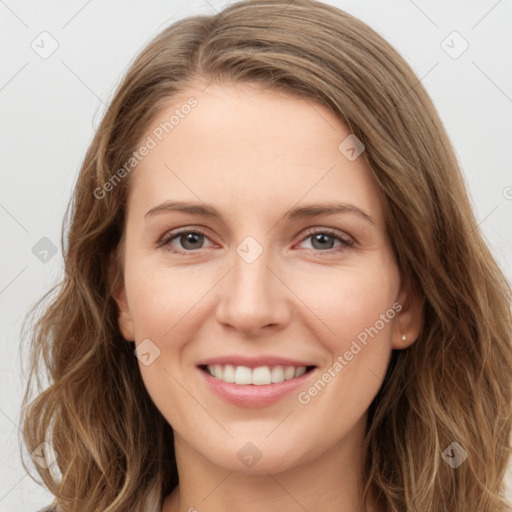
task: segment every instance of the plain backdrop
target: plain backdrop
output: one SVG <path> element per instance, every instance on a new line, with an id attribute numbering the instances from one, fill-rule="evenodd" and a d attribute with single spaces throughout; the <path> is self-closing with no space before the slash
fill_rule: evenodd
<path id="1" fill-rule="evenodd" d="M 0 117 L 1 178 L 0 199 L 1 258 L 0 291 L 1 310 L 0 405 L 0 512 L 34 512 L 51 501 L 50 494 L 34 482 L 21 466 L 18 439 L 20 405 L 25 381 L 20 369 L 24 356 L 19 351 L 21 322 L 28 309 L 61 275 L 62 263 L 60 240 L 62 219 L 82 159 L 115 87 L 135 55 L 154 35 L 176 20 L 192 14 L 213 14 L 229 3 L 212 0 L 170 0 L 124 1 L 74 0 L 65 2 L 0 0 Z M 512 0 L 392 0 L 337 0 L 328 2 L 360 18 L 387 39 L 408 61 L 431 96 L 448 132 L 463 170 L 474 210 L 493 253 L 510 281 L 512 277 L 512 170 L 510 154 L 512 143 L 512 64 L 510 54 L 512 46 Z"/>

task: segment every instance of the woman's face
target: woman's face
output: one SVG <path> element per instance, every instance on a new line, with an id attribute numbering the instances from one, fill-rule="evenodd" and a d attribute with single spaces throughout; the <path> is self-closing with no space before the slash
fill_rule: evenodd
<path id="1" fill-rule="evenodd" d="M 124 287 L 116 296 L 120 309 L 119 324 L 124 337 L 136 344 L 141 374 L 150 397 L 174 430 L 177 443 L 212 464 L 231 470 L 251 472 L 276 472 L 305 463 L 336 448 L 351 451 L 363 437 L 367 410 L 381 385 L 393 348 L 405 348 L 415 337 L 415 325 L 404 303 L 406 297 L 386 239 L 382 208 L 377 189 L 354 138 L 328 109 L 309 100 L 244 85 L 211 85 L 202 92 L 197 88 L 173 99 L 140 140 L 149 149 L 133 172 L 125 231 L 124 262 Z M 326 207 L 338 208 L 335 212 L 321 212 Z M 406 331 L 409 338 L 405 344 L 400 337 Z"/>

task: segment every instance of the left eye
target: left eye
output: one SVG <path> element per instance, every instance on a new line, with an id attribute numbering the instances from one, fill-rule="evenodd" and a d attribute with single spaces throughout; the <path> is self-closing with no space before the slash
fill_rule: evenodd
<path id="1" fill-rule="evenodd" d="M 198 247 L 195 245 L 200 245 L 203 240 L 208 238 L 204 232 L 193 230 L 184 230 L 182 231 L 168 234 L 170 235 L 166 237 L 165 236 L 159 246 L 164 246 L 175 249 L 170 251 L 172 252 L 183 253 L 188 252 L 192 252 L 190 251 L 200 249 L 203 247 Z M 177 248 L 170 243 L 177 239 L 179 242 L 183 242 L 182 248 L 183 247 L 187 250 Z"/>
<path id="2" fill-rule="evenodd" d="M 331 246 L 336 240 L 340 242 L 337 251 L 339 251 L 354 245 L 352 240 L 341 235 L 334 231 L 325 229 L 314 231 L 307 234 L 303 241 L 310 239 L 312 239 L 313 250 L 323 252 L 328 252 L 332 250 L 336 251 Z M 314 247 L 316 243 L 318 247 Z"/>
<path id="3" fill-rule="evenodd" d="M 197 230 L 183 230 L 179 232 L 170 233 L 159 242 L 159 247 L 167 247 L 172 252 L 184 254 L 204 248 L 201 246 L 205 239 L 209 239 L 207 235 L 201 231 Z M 346 238 L 337 232 L 326 229 L 309 232 L 302 240 L 302 242 L 312 238 L 313 251 L 319 252 L 340 251 L 352 246 L 354 243 L 352 239 Z M 171 244 L 176 240 L 181 243 L 181 248 Z M 333 248 L 332 245 L 335 241 L 339 242 L 338 248 Z"/>

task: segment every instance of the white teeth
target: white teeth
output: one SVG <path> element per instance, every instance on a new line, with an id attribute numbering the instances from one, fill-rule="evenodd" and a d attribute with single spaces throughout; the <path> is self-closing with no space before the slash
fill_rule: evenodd
<path id="1" fill-rule="evenodd" d="M 267 385 L 273 383 L 278 383 L 295 378 L 299 377 L 306 373 L 306 366 L 299 367 L 289 366 L 276 366 L 272 367 L 266 366 L 257 367 L 252 369 L 244 366 L 222 365 L 207 365 L 208 373 L 218 379 L 228 383 L 235 383 L 239 385 L 246 385 L 250 384 L 257 385 Z"/>
<path id="2" fill-rule="evenodd" d="M 234 383 L 235 381 L 235 367 L 232 365 L 227 365 L 225 366 L 224 367 L 224 374 L 217 378 L 219 378 L 223 380 L 228 383 Z"/>
<path id="3" fill-rule="evenodd" d="M 219 379 L 221 379 L 223 375 L 222 365 L 214 365 L 214 376 Z"/>
<path id="4" fill-rule="evenodd" d="M 235 383 L 240 385 L 244 385 L 251 384 L 251 372 L 250 368 L 243 366 L 237 366 L 235 370 Z"/>
<path id="5" fill-rule="evenodd" d="M 257 367 L 252 370 L 252 378 L 251 383 L 255 385 L 262 385 L 271 384 L 271 372 L 269 367 Z"/>
<path id="6" fill-rule="evenodd" d="M 291 366 L 287 366 L 284 371 L 284 379 L 287 380 L 294 378 L 295 374 L 295 367 Z"/>
<path id="7" fill-rule="evenodd" d="M 294 377 L 296 378 L 301 376 L 302 375 L 306 372 L 306 367 L 298 367 L 295 371 Z"/>
<path id="8" fill-rule="evenodd" d="M 284 372 L 283 367 L 279 366 L 275 366 L 277 367 L 272 368 L 271 377 L 271 381 L 274 383 L 279 383 L 283 381 L 284 381 Z"/>

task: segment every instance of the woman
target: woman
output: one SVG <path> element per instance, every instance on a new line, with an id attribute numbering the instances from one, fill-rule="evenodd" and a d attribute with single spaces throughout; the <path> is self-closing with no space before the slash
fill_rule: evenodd
<path id="1" fill-rule="evenodd" d="M 257 0 L 233 4 L 217 15 L 186 18 L 163 31 L 138 56 L 115 94 L 85 158 L 71 205 L 64 278 L 35 328 L 31 346 L 32 377 L 38 374 L 37 361 L 44 361 L 52 384 L 30 402 L 27 389 L 22 427 L 27 448 L 45 462 L 35 466 L 61 511 L 307 510 L 461 512 L 505 511 L 503 479 L 510 452 L 511 290 L 479 231 L 450 142 L 428 95 L 408 65 L 386 41 L 360 21 L 335 8 L 308 0 L 294 2 Z"/>

